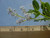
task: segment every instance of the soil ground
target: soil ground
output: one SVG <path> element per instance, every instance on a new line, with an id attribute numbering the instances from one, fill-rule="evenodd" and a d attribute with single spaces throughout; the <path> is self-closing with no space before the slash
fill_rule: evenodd
<path id="1" fill-rule="evenodd" d="M 31 32 L 0 32 L 0 38 L 50 38 L 50 31 L 33 31 Z"/>

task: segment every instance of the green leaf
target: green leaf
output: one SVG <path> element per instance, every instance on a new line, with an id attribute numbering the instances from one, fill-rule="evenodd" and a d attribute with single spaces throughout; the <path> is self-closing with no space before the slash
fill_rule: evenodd
<path id="1" fill-rule="evenodd" d="M 44 9 L 45 7 L 45 3 L 43 2 L 41 2 L 41 9 Z"/>
<path id="2" fill-rule="evenodd" d="M 40 14 L 41 13 L 37 10 L 33 10 L 31 9 L 26 13 L 33 13 L 35 16 L 35 18 L 39 16 Z"/>
<path id="3" fill-rule="evenodd" d="M 44 18 L 43 20 L 46 22 L 47 19 Z"/>
<path id="4" fill-rule="evenodd" d="M 39 6 L 38 2 L 35 0 L 33 0 L 32 3 L 33 6 L 35 10 L 39 10 L 40 7 Z"/>
<path id="5" fill-rule="evenodd" d="M 40 14 L 40 12 L 38 10 L 34 10 L 34 13 L 33 13 L 35 16 L 36 19 Z"/>
<path id="6" fill-rule="evenodd" d="M 45 2 L 41 2 L 41 7 L 43 15 L 47 15 L 45 16 L 50 17 L 50 6 L 48 2 L 43 3 Z"/>
<path id="7" fill-rule="evenodd" d="M 50 16 L 50 4 L 47 2 L 46 1 L 45 5 L 47 12 L 46 16 L 47 15 L 49 18 Z"/>
<path id="8" fill-rule="evenodd" d="M 33 13 L 35 11 L 31 9 L 28 9 L 30 10 L 26 13 Z"/>

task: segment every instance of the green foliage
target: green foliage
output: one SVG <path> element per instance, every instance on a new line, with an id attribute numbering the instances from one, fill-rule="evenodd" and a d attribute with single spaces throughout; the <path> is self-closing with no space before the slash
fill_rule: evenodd
<path id="1" fill-rule="evenodd" d="M 40 12 L 38 10 L 34 10 L 34 13 L 33 13 L 35 16 L 36 19 L 40 14 Z"/>
<path id="2" fill-rule="evenodd" d="M 45 3 L 43 2 L 41 2 L 41 9 L 44 9 L 45 7 Z"/>
<path id="3" fill-rule="evenodd" d="M 42 13 L 40 13 L 39 9 L 40 9 L 40 7 L 37 1 L 35 0 L 32 1 L 32 4 L 34 9 L 29 9 L 29 11 L 24 10 L 24 8 L 22 7 L 22 10 L 24 10 L 23 12 L 24 12 L 25 15 L 26 15 L 26 17 L 21 16 L 16 13 L 13 12 L 12 9 L 9 9 L 9 14 L 11 14 L 12 16 L 16 16 L 21 18 L 25 18 L 26 20 L 23 20 L 23 21 L 21 20 L 19 22 L 17 21 L 19 24 L 21 21 L 24 22 L 24 21 L 27 21 L 27 18 L 29 20 L 31 19 L 32 20 L 33 19 L 34 20 L 34 22 L 39 22 L 39 21 L 47 21 L 47 20 L 50 20 L 50 4 L 48 2 L 43 2 L 40 0 L 41 4 Z M 32 14 L 36 16 L 33 18 L 29 15 Z M 43 18 L 37 18 L 38 16 L 40 16 L 40 15 L 43 16 Z M 46 28 L 45 26 L 44 27 Z M 26 18 L 26 17 L 28 17 Z"/>
<path id="4" fill-rule="evenodd" d="M 35 0 L 33 0 L 32 3 L 33 6 L 35 10 L 39 10 L 39 5 L 37 1 Z"/>
<path id="5" fill-rule="evenodd" d="M 35 0 L 33 0 L 32 3 L 32 4 L 34 8 L 34 10 L 31 10 L 31 9 L 27 12 L 29 13 L 33 13 L 35 16 L 36 19 L 39 15 L 41 15 L 45 17 L 41 19 L 38 19 L 40 20 L 43 21 L 41 20 L 47 21 L 45 20 L 50 20 L 50 4 L 47 2 L 43 2 L 40 0 L 41 2 L 41 4 L 42 14 L 40 13 L 39 8 L 40 8 L 38 2 Z M 37 19 L 33 21 L 38 21 Z"/>
<path id="6" fill-rule="evenodd" d="M 35 18 L 39 16 L 40 14 L 41 13 L 37 10 L 33 10 L 31 9 L 26 13 L 33 13 L 35 16 Z"/>
<path id="7" fill-rule="evenodd" d="M 29 13 L 33 13 L 35 11 L 31 9 L 28 9 L 30 10 L 26 12 Z"/>
<path id="8" fill-rule="evenodd" d="M 41 2 L 41 7 L 43 15 L 45 15 L 49 17 L 50 17 L 50 4 L 47 2 L 43 3 L 45 2 Z"/>

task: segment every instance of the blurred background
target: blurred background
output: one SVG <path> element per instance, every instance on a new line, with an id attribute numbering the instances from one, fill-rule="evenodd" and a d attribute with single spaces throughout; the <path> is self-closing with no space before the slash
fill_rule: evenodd
<path id="1" fill-rule="evenodd" d="M 21 15 L 23 15 L 21 9 L 20 11 L 20 6 L 24 6 L 26 10 L 33 9 L 30 5 L 32 4 L 32 0 L 0 0 L 0 26 L 27 26 L 40 25 L 46 25 L 50 24 L 50 21 L 43 22 L 45 21 L 39 22 L 41 21 L 37 22 L 32 21 L 34 20 L 28 21 L 26 21 L 20 24 L 16 24 L 16 21 L 18 19 L 8 14 L 8 8 L 11 7 L 12 9 L 16 9 L 17 13 Z M 41 0 L 44 2 L 49 2 L 50 4 L 50 0 Z M 39 2 L 41 1 L 37 0 L 39 4 L 41 3 Z M 41 12 L 41 8 L 39 11 Z M 33 17 L 34 17 L 34 16 L 33 15 Z M 42 17 L 42 16 L 41 15 L 41 17 Z"/>

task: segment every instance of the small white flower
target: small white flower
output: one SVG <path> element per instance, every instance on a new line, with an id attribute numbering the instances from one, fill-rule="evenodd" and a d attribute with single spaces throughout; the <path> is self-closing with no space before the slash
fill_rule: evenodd
<path id="1" fill-rule="evenodd" d="M 23 13 L 26 13 L 26 8 L 25 10 L 24 6 L 20 6 L 20 10 L 21 9 Z"/>
<path id="2" fill-rule="evenodd" d="M 22 19 L 19 19 L 15 22 L 18 24 L 24 21 L 24 19 L 20 18 Z"/>
<path id="3" fill-rule="evenodd" d="M 24 9 L 24 6 L 20 6 L 20 9 Z"/>
<path id="4" fill-rule="evenodd" d="M 31 16 L 31 14 L 30 13 L 26 13 L 25 16 L 27 20 L 30 20 Z"/>

